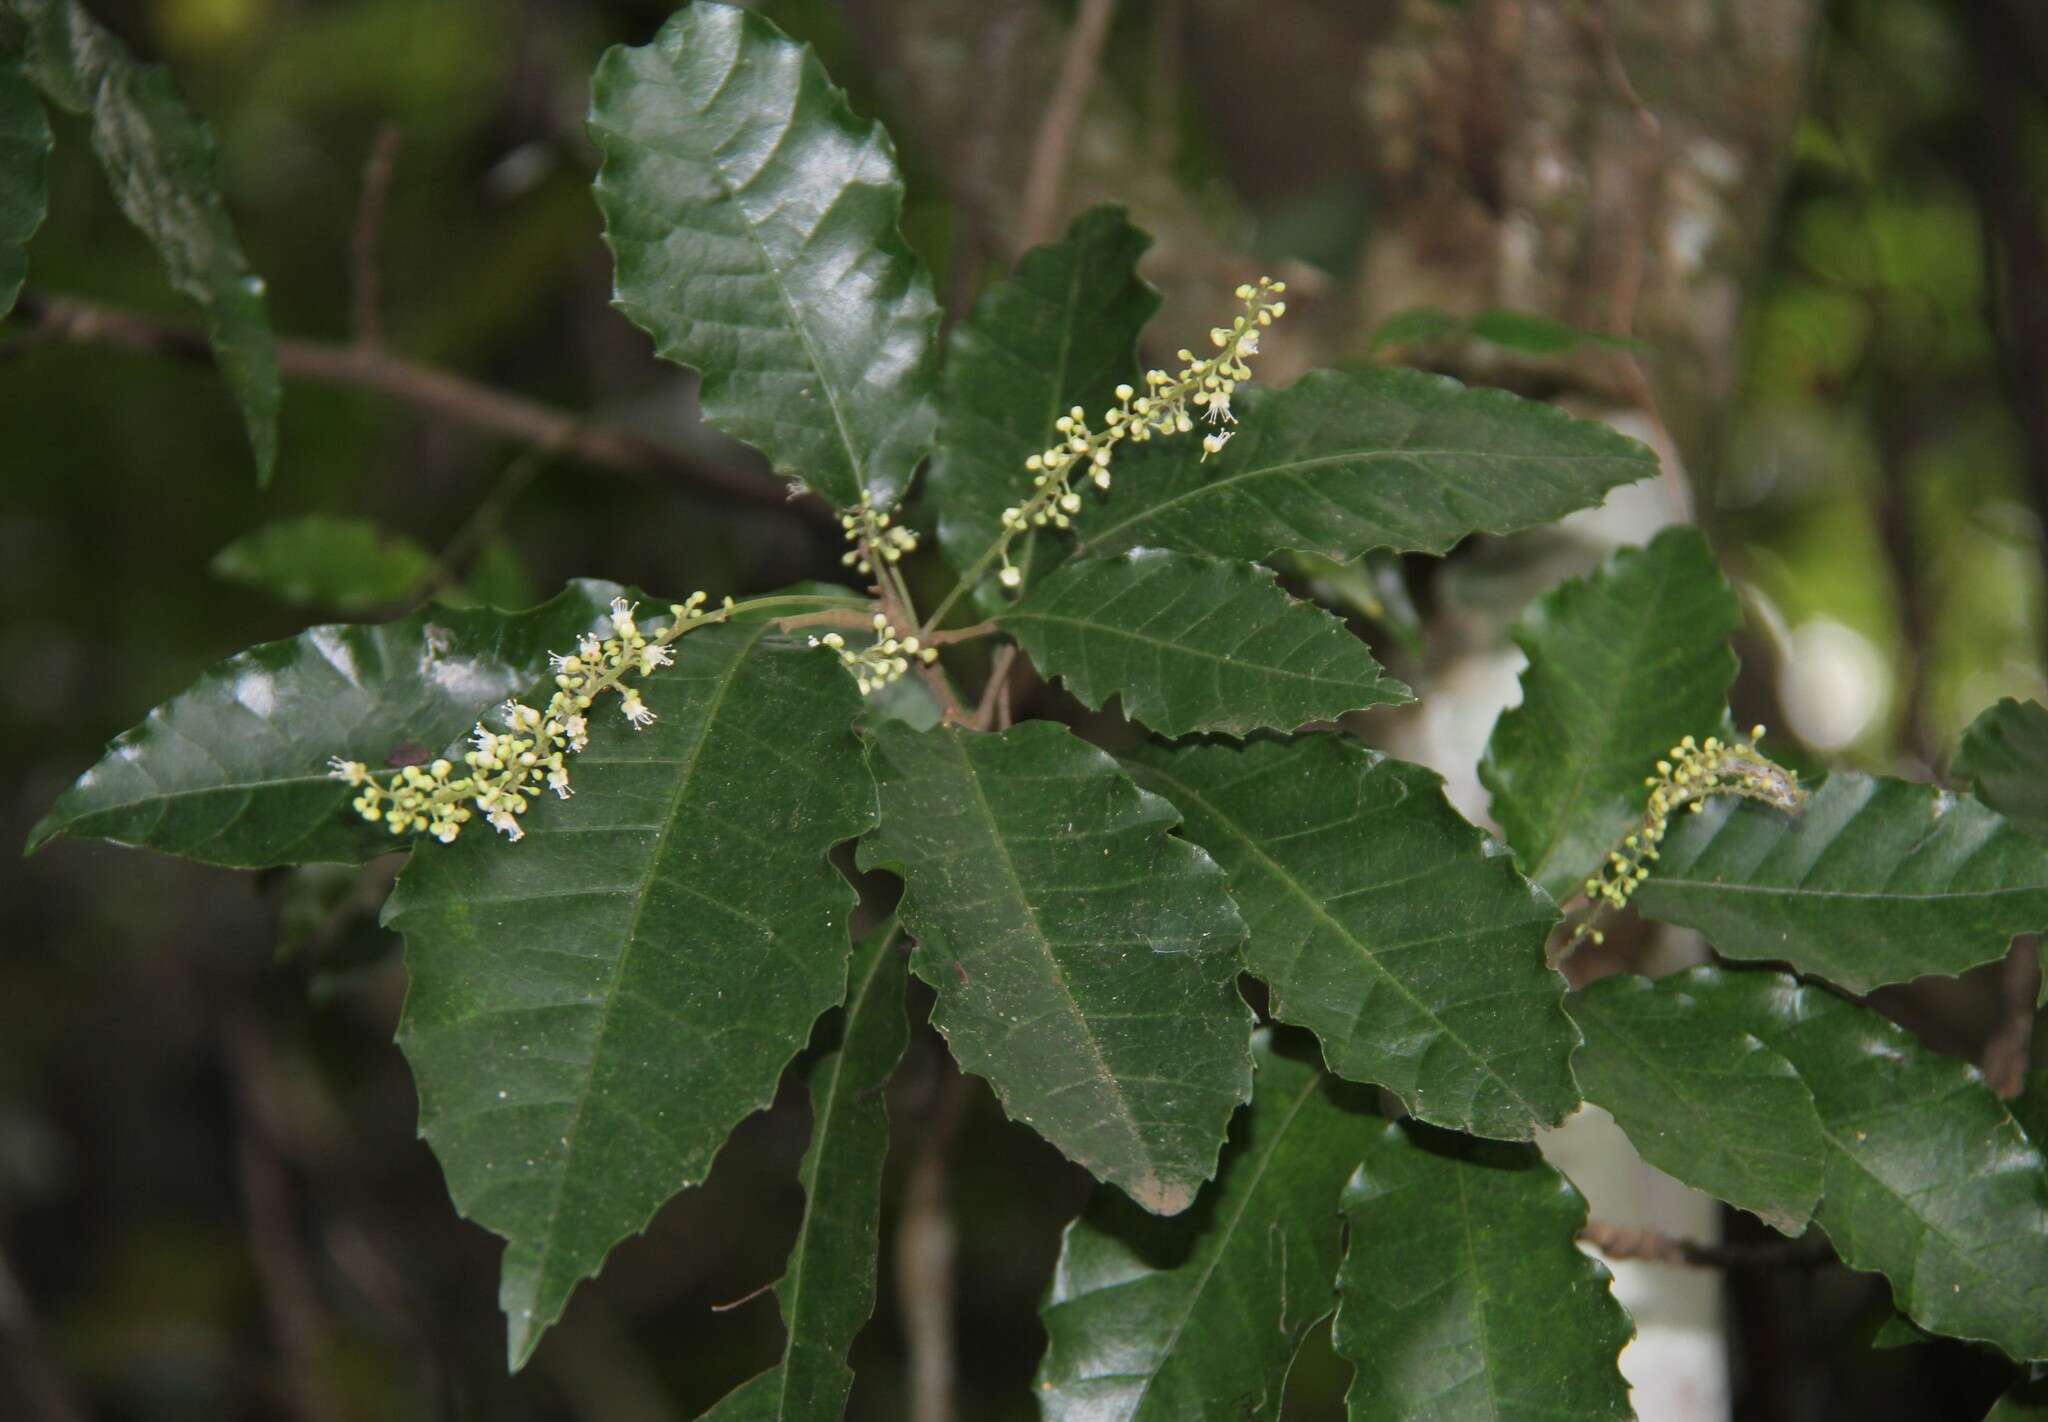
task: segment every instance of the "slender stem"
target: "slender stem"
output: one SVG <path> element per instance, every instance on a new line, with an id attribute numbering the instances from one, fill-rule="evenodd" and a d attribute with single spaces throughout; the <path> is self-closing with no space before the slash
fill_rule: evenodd
<path id="1" fill-rule="evenodd" d="M 379 257 L 383 224 L 400 145 L 400 129 L 387 122 L 380 127 L 363 170 L 362 186 L 351 241 L 351 304 L 354 335 L 365 348 L 381 348 L 383 342 L 382 313 L 382 287 Z"/>
<path id="2" fill-rule="evenodd" d="M 586 421 L 574 413 L 372 348 L 285 338 L 276 342 L 280 365 L 287 377 L 369 391 L 493 436 L 532 445 L 558 445 L 565 456 L 590 466 L 622 473 L 666 478 L 745 503 L 784 509 L 814 522 L 829 519 L 831 511 L 816 497 L 793 497 L 783 482 L 708 462 L 630 430 Z M 209 344 L 198 329 L 77 298 L 23 291 L 13 313 L 34 335 L 205 364 L 214 360 Z M 17 341 L 0 348 L 0 357 L 13 357 L 40 347 L 41 341 Z"/>
<path id="3" fill-rule="evenodd" d="M 985 731 L 995 728 L 1010 672 L 1018 657 L 1018 649 L 1015 644 L 1007 644 L 997 652 L 989 678 L 973 719 L 974 728 Z"/>
<path id="4" fill-rule="evenodd" d="M 1611 1260 L 1638 1260 L 1669 1265 L 1714 1268 L 1774 1267 L 1815 1267 L 1833 1260 L 1832 1252 L 1811 1242 L 1787 1240 L 1754 1244 L 1713 1244 L 1667 1235 L 1651 1229 L 1633 1228 L 1591 1219 L 1578 1237 Z"/>
<path id="5" fill-rule="evenodd" d="M 952 1422 L 954 1413 L 954 1316 L 956 1229 L 950 1202 L 950 1156 L 972 1091 L 970 1080 L 956 1070 L 940 1048 L 936 1069 L 944 1075 L 935 1087 L 924 1137 L 906 1175 L 897 1240 L 898 1305 L 907 1345 L 910 1399 L 908 1413 L 913 1422 Z"/>
<path id="6" fill-rule="evenodd" d="M 1069 35 L 1056 80 L 1038 129 L 1027 178 L 1017 246 L 1022 249 L 1040 244 L 1052 234 L 1061 191 L 1085 104 L 1106 44 L 1115 0 L 1084 0 Z"/>

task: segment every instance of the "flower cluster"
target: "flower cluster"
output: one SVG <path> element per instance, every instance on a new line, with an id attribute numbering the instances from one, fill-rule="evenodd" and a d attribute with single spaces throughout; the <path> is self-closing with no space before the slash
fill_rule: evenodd
<path id="1" fill-rule="evenodd" d="M 1651 793 L 1641 822 L 1583 885 L 1591 910 L 1569 939 L 1566 952 L 1588 939 L 1597 945 L 1605 940 L 1594 924 L 1605 910 L 1622 910 L 1650 873 L 1673 816 L 1681 810 L 1702 813 L 1708 800 L 1722 795 L 1754 799 L 1789 813 L 1801 811 L 1807 798 L 1795 772 L 1777 764 L 1756 750 L 1766 728 L 1753 726 L 1749 739 L 1726 743 L 1712 736 L 1699 743 L 1687 735 L 1656 764 L 1657 774 L 1644 780 Z"/>
<path id="2" fill-rule="evenodd" d="M 912 657 L 928 665 L 938 660 L 937 648 L 922 643 L 916 635 L 903 636 L 883 614 L 877 613 L 871 618 L 876 641 L 866 648 L 849 649 L 842 635 L 834 631 L 808 640 L 811 647 L 827 647 L 837 654 L 842 664 L 855 678 L 860 693 L 868 695 L 894 683 L 909 671 Z"/>
<path id="3" fill-rule="evenodd" d="M 1076 405 L 1055 422 L 1061 442 L 1025 460 L 1035 490 L 1024 503 L 1003 510 L 999 581 L 1008 588 L 1020 587 L 1024 576 L 1008 559 L 1008 545 L 1017 534 L 1036 527 L 1068 528 L 1083 504 L 1076 482 L 1086 480 L 1105 492 L 1111 485 L 1110 465 L 1115 447 L 1126 438 L 1136 442 L 1193 431 L 1198 413 L 1214 427 L 1203 436 L 1203 457 L 1220 452 L 1232 437 L 1231 398 L 1239 382 L 1249 378 L 1247 358 L 1259 352 L 1260 331 L 1285 314 L 1285 283 L 1261 277 L 1256 285 L 1242 285 L 1235 291 L 1245 310 L 1229 326 L 1210 330 L 1214 353 L 1199 360 L 1186 348 L 1177 353 L 1183 367 L 1174 376 L 1157 369 L 1146 372 L 1143 393 L 1124 383 L 1115 389 L 1118 406 L 1106 412 L 1102 429 L 1090 429 L 1084 408 Z"/>
<path id="4" fill-rule="evenodd" d="M 556 689 L 544 711 L 512 700 L 502 707 L 503 732 L 477 724 L 461 767 L 442 757 L 425 766 L 405 766 L 381 782 L 364 763 L 331 758 L 329 775 L 362 791 L 351 804 L 366 822 L 382 822 L 394 836 L 418 830 L 449 844 L 477 814 L 515 842 L 525 835 L 520 820 L 537 796 L 550 791 L 563 800 L 573 794 L 566 757 L 586 748 L 589 732 L 587 714 L 604 692 L 618 690 L 623 714 L 637 730 L 657 719 L 627 676 L 645 676 L 674 661 L 669 647 L 688 630 L 728 619 L 734 607 L 729 597 L 718 611 L 705 612 L 706 594 L 698 592 L 669 608 L 673 621 L 649 634 L 637 625 L 636 606 L 619 597 L 610 604 L 610 637 L 586 633 L 572 653 L 550 655 Z"/>
<path id="5" fill-rule="evenodd" d="M 877 557 L 891 566 L 918 547 L 918 536 L 907 527 L 892 523 L 892 514 L 874 508 L 871 493 L 863 492 L 860 506 L 840 515 L 840 524 L 852 548 L 842 558 L 842 563 L 863 575 L 872 574 Z"/>

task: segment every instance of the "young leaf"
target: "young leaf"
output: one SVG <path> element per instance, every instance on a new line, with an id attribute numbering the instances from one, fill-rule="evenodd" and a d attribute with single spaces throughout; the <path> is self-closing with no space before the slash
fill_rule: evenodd
<path id="1" fill-rule="evenodd" d="M 616 262 L 617 305 L 654 338 L 660 355 L 702 372 L 705 419 L 760 450 L 778 472 L 804 481 L 838 506 L 856 505 L 865 489 L 883 506 L 893 503 L 932 444 L 936 307 L 929 276 L 896 231 L 904 192 L 890 139 L 879 123 L 859 123 L 809 47 L 793 42 L 759 14 L 720 4 L 695 3 L 675 14 L 648 46 L 608 50 L 594 74 L 590 129 L 605 159 L 595 190 Z"/>
<path id="2" fill-rule="evenodd" d="M 1062 241 L 1025 253 L 1013 274 L 985 292 L 949 340 L 939 409 L 942 437 L 928 477 L 938 516 L 940 551 L 963 574 L 1002 532 L 1002 510 L 1022 503 L 1031 491 L 1024 461 L 1059 438 L 1053 423 L 1076 404 L 1095 414 L 1110 404 L 1116 384 L 1136 379 L 1136 341 L 1160 303 L 1156 291 L 1136 275 L 1136 265 L 1152 239 L 1127 221 L 1121 208 L 1101 205 L 1078 216 Z M 1014 544 L 1012 557 L 1021 568 L 1041 572 L 1065 552 L 1066 538 L 1031 531 Z"/>
<path id="3" fill-rule="evenodd" d="M 811 1140 L 799 1173 L 806 1195 L 805 1215 L 784 1276 L 776 1289 L 788 1335 L 781 1364 L 731 1393 L 705 1415 L 704 1422 L 820 1422 L 841 1417 L 854 1379 L 846 1355 L 874 1307 L 882 1172 L 888 1144 L 888 1120 L 882 1092 L 910 1038 L 905 1003 L 907 957 L 892 926 L 856 947 L 850 967 L 844 1024 L 838 1047 L 817 1062 L 810 1074 L 813 1120 Z"/>
<path id="4" fill-rule="evenodd" d="M 217 364 L 239 407 L 253 448 L 259 483 L 268 484 L 274 467 L 282 380 L 263 298 L 263 283 L 248 266 L 217 184 L 214 143 L 209 127 L 184 104 L 162 67 L 138 65 L 124 44 L 74 0 L 1 0 L 27 27 L 30 72 L 51 102 L 73 113 L 91 114 L 93 146 L 123 214 L 149 239 L 165 262 L 172 286 L 201 306 Z"/>
<path id="5" fill-rule="evenodd" d="M 851 725 L 860 697 L 834 659 L 772 633 L 770 621 L 745 618 L 693 631 L 674 644 L 675 664 L 638 682 L 660 719 L 637 733 L 613 715 L 594 723 L 590 747 L 575 760 L 575 798 L 537 807 L 518 846 L 479 832 L 413 856 L 386 907 L 386 924 L 405 935 L 411 985 L 399 1037 L 420 1089 L 421 1130 L 440 1160 L 458 1210 L 507 1239 L 500 1293 L 512 1366 L 522 1365 L 579 1282 L 677 1190 L 700 1181 L 732 1126 L 772 1099 L 778 1077 L 821 1014 L 845 993 L 851 890 L 826 861 L 827 851 L 873 823 L 873 793 Z"/>
<path id="6" fill-rule="evenodd" d="M 1362 707 L 1413 700 L 1408 688 L 1383 673 L 1365 644 L 1328 613 L 1281 591 L 1272 572 L 1254 564 L 1148 551 L 1069 563 L 1031 587 L 1025 598 L 998 617 L 1045 675 L 1059 677 L 1084 704 L 1098 709 L 1119 693 L 1128 715 L 1173 738 L 1199 730 L 1242 735 L 1260 727 L 1286 729 Z"/>
<path id="7" fill-rule="evenodd" d="M 0 318 L 10 312 L 26 275 L 26 246 L 45 216 L 47 197 L 45 168 L 52 141 L 48 120 L 21 57 L 0 50 Z"/>
<path id="8" fill-rule="evenodd" d="M 1708 965 L 1665 979 L 1659 990 L 1692 995 L 1717 1014 L 1742 1024 L 1792 1063 L 1813 1094 L 1826 1143 L 1825 1182 L 1815 1218 L 1849 1267 L 1886 1274 L 1899 1309 L 1928 1331 L 1995 1344 L 2019 1360 L 2048 1357 L 2048 1165 L 1973 1067 L 1928 1051 L 1906 1032 L 1873 1012 L 1776 972 L 1731 972 Z"/>
<path id="9" fill-rule="evenodd" d="M 617 586 L 580 580 L 547 604 L 520 614 L 430 606 L 392 623 L 370 626 L 326 625 L 229 657 L 111 743 L 100 761 L 65 792 L 29 836 L 30 852 L 59 834 L 106 839 L 230 867 L 253 868 L 316 862 L 356 863 L 410 844 L 348 812 L 356 790 L 328 776 L 324 759 L 329 753 L 382 768 L 397 756 L 423 760 L 458 741 L 494 704 L 546 680 L 549 650 L 569 648 L 580 634 L 604 623 L 604 611 Z"/>
<path id="10" fill-rule="evenodd" d="M 1648 793 L 1643 780 L 1681 736 L 1705 736 L 1724 727 L 1727 695 L 1738 666 L 1726 639 L 1741 623 L 1740 608 L 1702 536 L 1693 529 L 1670 529 L 1644 548 L 1621 549 L 1593 576 L 1567 582 L 1530 605 L 1514 637 L 1528 658 L 1520 704 L 1501 713 L 1480 766 L 1481 779 L 1491 793 L 1491 811 L 1524 872 L 1560 902 L 1568 898 L 1642 816 Z"/>
<path id="11" fill-rule="evenodd" d="M 1602 980 L 1567 998 L 1568 1009 L 1585 1038 L 1572 1063 L 1586 1098 L 1610 1111 L 1644 1159 L 1683 1183 L 1751 1211 L 1787 1235 L 1802 1233 L 1822 1193 L 1825 1144 L 1812 1093 L 1788 1060 L 1759 1040 L 1727 1002 L 1622 974 Z"/>
<path id="12" fill-rule="evenodd" d="M 1568 1062 L 1578 1037 L 1563 1008 L 1564 981 L 1544 960 L 1544 942 L 1558 915 L 1550 903 L 1516 873 L 1509 859 L 1447 803 L 1436 774 L 1329 735 L 1258 741 L 1242 746 L 1142 747 L 1125 761 L 1138 782 L 1172 800 L 1186 818 L 1182 832 L 1221 863 L 1250 931 L 1244 965 L 1270 985 L 1273 1017 L 1314 1030 L 1332 1070 L 1351 1080 L 1384 1085 L 1422 1120 L 1492 1137 L 1528 1140 L 1537 1126 L 1555 1124 L 1580 1103 Z"/>
<path id="13" fill-rule="evenodd" d="M 1384 1124 L 1342 1197 L 1351 1241 L 1338 1280 L 1341 1301 L 1333 1329 L 1334 1349 L 1358 1369 L 1347 1399 L 1350 1422 L 1442 1422 L 1470 1418 L 1506 1422 L 1634 1418 L 1615 1359 L 1634 1333 L 1631 1321 L 1611 1293 L 1608 1269 L 1575 1247 L 1588 1213 L 1582 1196 L 1530 1146 L 1474 1141 L 1409 1122 Z"/>
<path id="14" fill-rule="evenodd" d="M 266 590 L 286 602 L 316 604 L 353 612 L 388 605 L 414 590 L 434 563 L 431 553 L 409 538 L 387 536 L 370 520 L 315 514 L 268 524 L 223 547 L 211 562 L 211 572 L 222 579 Z"/>
<path id="15" fill-rule="evenodd" d="M 1315 370 L 1284 391 L 1248 386 L 1234 397 L 1239 432 L 1224 451 L 1203 461 L 1198 441 L 1156 441 L 1120 461 L 1112 500 L 1080 523 L 1081 552 L 1098 556 L 1144 547 L 1254 560 L 1280 550 L 1315 552 L 1343 563 L 1377 548 L 1442 554 L 1473 532 L 1509 533 L 1539 525 L 1600 502 L 1611 488 L 1656 474 L 1656 458 L 1646 447 L 1600 424 L 1570 418 L 1554 407 L 1496 390 L 1469 389 L 1446 377 L 1386 369 L 1369 371 Z"/>
<path id="16" fill-rule="evenodd" d="M 939 992 L 932 1018 L 963 1068 L 987 1078 L 1007 1109 L 1084 1167 L 1156 1214 L 1179 1213 L 1213 1173 L 1231 1113 L 1251 1093 L 1250 1012 L 1238 995 L 1236 950 L 1245 930 L 1216 866 L 1201 850 L 1168 834 L 1179 819 L 1172 805 L 1133 786 L 1109 757 L 1053 722 L 1028 722 L 998 736 L 943 729 L 925 734 L 888 722 L 870 731 L 881 807 L 880 827 L 860 844 L 862 868 L 892 868 L 906 880 L 901 916 L 920 942 L 911 967 Z"/>
<path id="17" fill-rule="evenodd" d="M 1812 791 L 1805 809 L 1795 817 L 1751 801 L 1711 803 L 1700 815 L 1678 815 L 1650 876 L 1633 899 L 1648 917 L 1698 929 L 1728 958 L 1780 961 L 1859 993 L 1929 974 L 1954 974 L 2003 956 L 2014 934 L 2048 927 L 2048 847 L 1973 800 L 1934 787 L 1839 771 Z"/>
<path id="18" fill-rule="evenodd" d="M 1251 1109 L 1239 1115 L 1218 1176 L 1194 1210 L 1167 1222 L 1145 1215 L 1116 1195 L 1099 1190 L 1087 1214 L 1069 1226 L 1042 1314 L 1050 1342 L 1038 1373 L 1038 1401 L 1047 1422 L 1175 1422 L 1212 1415 L 1226 1399 L 1237 1416 L 1276 1417 L 1289 1368 L 1303 1336 L 1334 1307 L 1333 1281 L 1340 1259 L 1338 1195 L 1381 1122 L 1347 1090 L 1309 1065 L 1275 1052 L 1268 1032 L 1254 1039 L 1256 1072 Z"/>
<path id="19" fill-rule="evenodd" d="M 2023 703 L 2007 697 L 1981 713 L 1964 733 L 1952 769 L 1957 776 L 1974 780 L 1977 797 L 2024 831 L 2048 839 L 2048 709 L 2031 700 Z"/>

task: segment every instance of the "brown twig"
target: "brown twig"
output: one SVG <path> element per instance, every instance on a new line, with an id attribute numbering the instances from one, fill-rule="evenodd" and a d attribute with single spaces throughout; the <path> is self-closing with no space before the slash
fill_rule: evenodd
<path id="1" fill-rule="evenodd" d="M 2036 1000 L 2041 981 L 2040 936 L 2024 933 L 2015 938 L 2000 969 L 1998 983 L 2000 1018 L 1981 1053 L 1981 1069 L 1989 1086 L 2003 1099 L 2018 1097 L 2025 1085 L 2030 1064 Z"/>
<path id="2" fill-rule="evenodd" d="M 286 338 L 276 342 L 280 364 L 286 377 L 365 390 L 499 438 L 562 450 L 563 456 L 596 468 L 672 480 L 748 504 L 783 508 L 820 522 L 832 519 L 830 509 L 813 497 L 794 497 L 780 481 L 707 462 L 627 429 L 587 422 L 567 410 L 480 384 L 446 371 L 368 348 Z M 210 365 L 213 355 L 203 335 L 194 328 L 76 298 L 23 291 L 14 314 L 32 329 L 67 341 Z"/>
<path id="3" fill-rule="evenodd" d="M 382 290 L 379 254 L 383 224 L 401 141 L 400 129 L 388 122 L 381 125 L 365 163 L 357 212 L 351 238 L 351 308 L 355 339 L 363 348 L 376 349 L 383 347 Z"/>
<path id="4" fill-rule="evenodd" d="M 1834 1258 L 1830 1251 L 1811 1242 L 1789 1240 L 1751 1244 L 1711 1244 L 1667 1235 L 1651 1229 L 1630 1228 L 1592 1219 L 1578 1237 L 1611 1260 L 1637 1260 L 1676 1266 L 1711 1268 L 1816 1267 Z"/>
<path id="5" fill-rule="evenodd" d="M 952 1422 L 955 1366 L 953 1338 L 956 1228 L 951 1211 L 949 1178 L 951 1152 L 973 1087 L 941 1052 L 936 1066 L 944 1075 L 935 1087 L 923 1137 L 906 1175 L 896 1247 L 897 1299 L 907 1346 L 911 1422 Z"/>
<path id="6" fill-rule="evenodd" d="M 1065 176 L 1085 104 L 1104 50 L 1114 9 L 1114 0 L 1083 0 L 1063 52 L 1060 69 L 1037 132 L 1028 172 L 1016 246 L 1019 251 L 1041 244 L 1052 236 Z"/>
<path id="7" fill-rule="evenodd" d="M 1005 698 L 1008 676 L 1018 657 L 1018 649 L 1013 643 L 1001 648 L 996 654 L 988 681 L 971 723 L 975 729 L 986 731 L 997 728 L 998 716 L 1007 721 Z"/>

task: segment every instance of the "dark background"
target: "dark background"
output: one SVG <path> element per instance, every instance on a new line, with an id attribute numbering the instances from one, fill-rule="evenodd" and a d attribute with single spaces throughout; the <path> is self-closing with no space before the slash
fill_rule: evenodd
<path id="1" fill-rule="evenodd" d="M 2042 693 L 2041 509 L 2048 496 L 2048 307 L 2043 307 L 2048 35 L 2027 0 L 1675 0 L 1638 15 L 1592 3 L 1126 3 L 1118 7 L 1059 213 L 1114 195 L 1161 238 L 1148 272 L 1169 296 L 1157 338 L 1168 351 L 1258 269 L 1290 275 L 1301 295 L 1267 378 L 1337 361 L 1411 360 L 1600 413 L 1625 410 L 1683 460 L 1691 497 L 1751 610 L 1739 711 L 1768 717 L 1793 751 L 1913 775 L 1938 774 L 1968 718 L 1999 695 Z M 772 1279 L 797 1220 L 801 1107 L 750 1121 L 711 1178 L 620 1251 L 520 1378 L 505 1377 L 494 1239 L 456 1219 L 416 1125 L 410 1078 L 390 1039 L 404 986 L 396 943 L 373 925 L 389 872 L 244 876 L 68 841 L 0 870 L 0 1418 L 687 1418 L 774 1357 L 780 1328 L 768 1298 L 713 1312 Z M 225 654 L 335 615 L 220 580 L 208 562 L 230 540 L 288 514 L 348 513 L 458 555 L 448 569 L 513 602 L 583 573 L 717 596 L 837 572 L 831 530 L 786 511 L 708 495 L 686 478 L 545 459 L 429 410 L 313 381 L 289 385 L 277 484 L 259 496 L 234 410 L 203 365 L 54 338 L 32 315 L 0 332 L 0 839 L 14 844 L 107 740 Z M 93 8 L 145 55 L 164 60 L 219 134 L 223 183 L 281 334 L 351 340 L 351 237 L 379 133 L 398 135 L 376 262 L 389 349 L 678 444 L 703 463 L 747 473 L 749 456 L 691 425 L 691 387 L 613 310 L 582 125 L 589 71 L 606 44 L 646 40 L 668 7 L 629 0 L 101 0 Z M 1072 8 L 1030 0 L 789 0 L 760 7 L 819 49 L 860 110 L 891 123 L 911 185 L 904 226 L 957 313 L 1022 240 L 1018 194 Z M 1730 1291 L 1741 1417 L 1979 1418 L 2004 1374 L 1960 1344 L 1871 1353 L 1882 1290 L 1837 1268 L 1740 1272 Z M 954 1147 L 962 1417 L 1031 1417 L 1037 1298 L 1086 1180 L 972 1093 Z M 1497 646 L 1520 603 L 1587 552 L 1537 540 L 1405 569 L 1418 611 L 1369 619 L 1395 670 L 1420 686 L 1474 647 Z M 49 220 L 31 248 L 31 287 L 181 322 L 156 257 L 113 207 L 78 122 L 59 119 Z M 1881 1002 L 1942 1049 L 1983 1058 L 2011 992 L 1998 971 Z M 1385 318 L 1415 308 L 1522 311 L 1641 344 L 1550 349 L 1557 333 L 1373 345 Z M 901 1416 L 902 1352 L 887 1234 L 879 1313 L 857 1348 L 857 1417 Z M 917 1139 L 951 1099 L 929 1040 L 900 1074 L 886 1231 Z M 1289 1417 L 1334 1417 L 1344 1373 L 1318 1342 L 1297 1371 Z"/>

